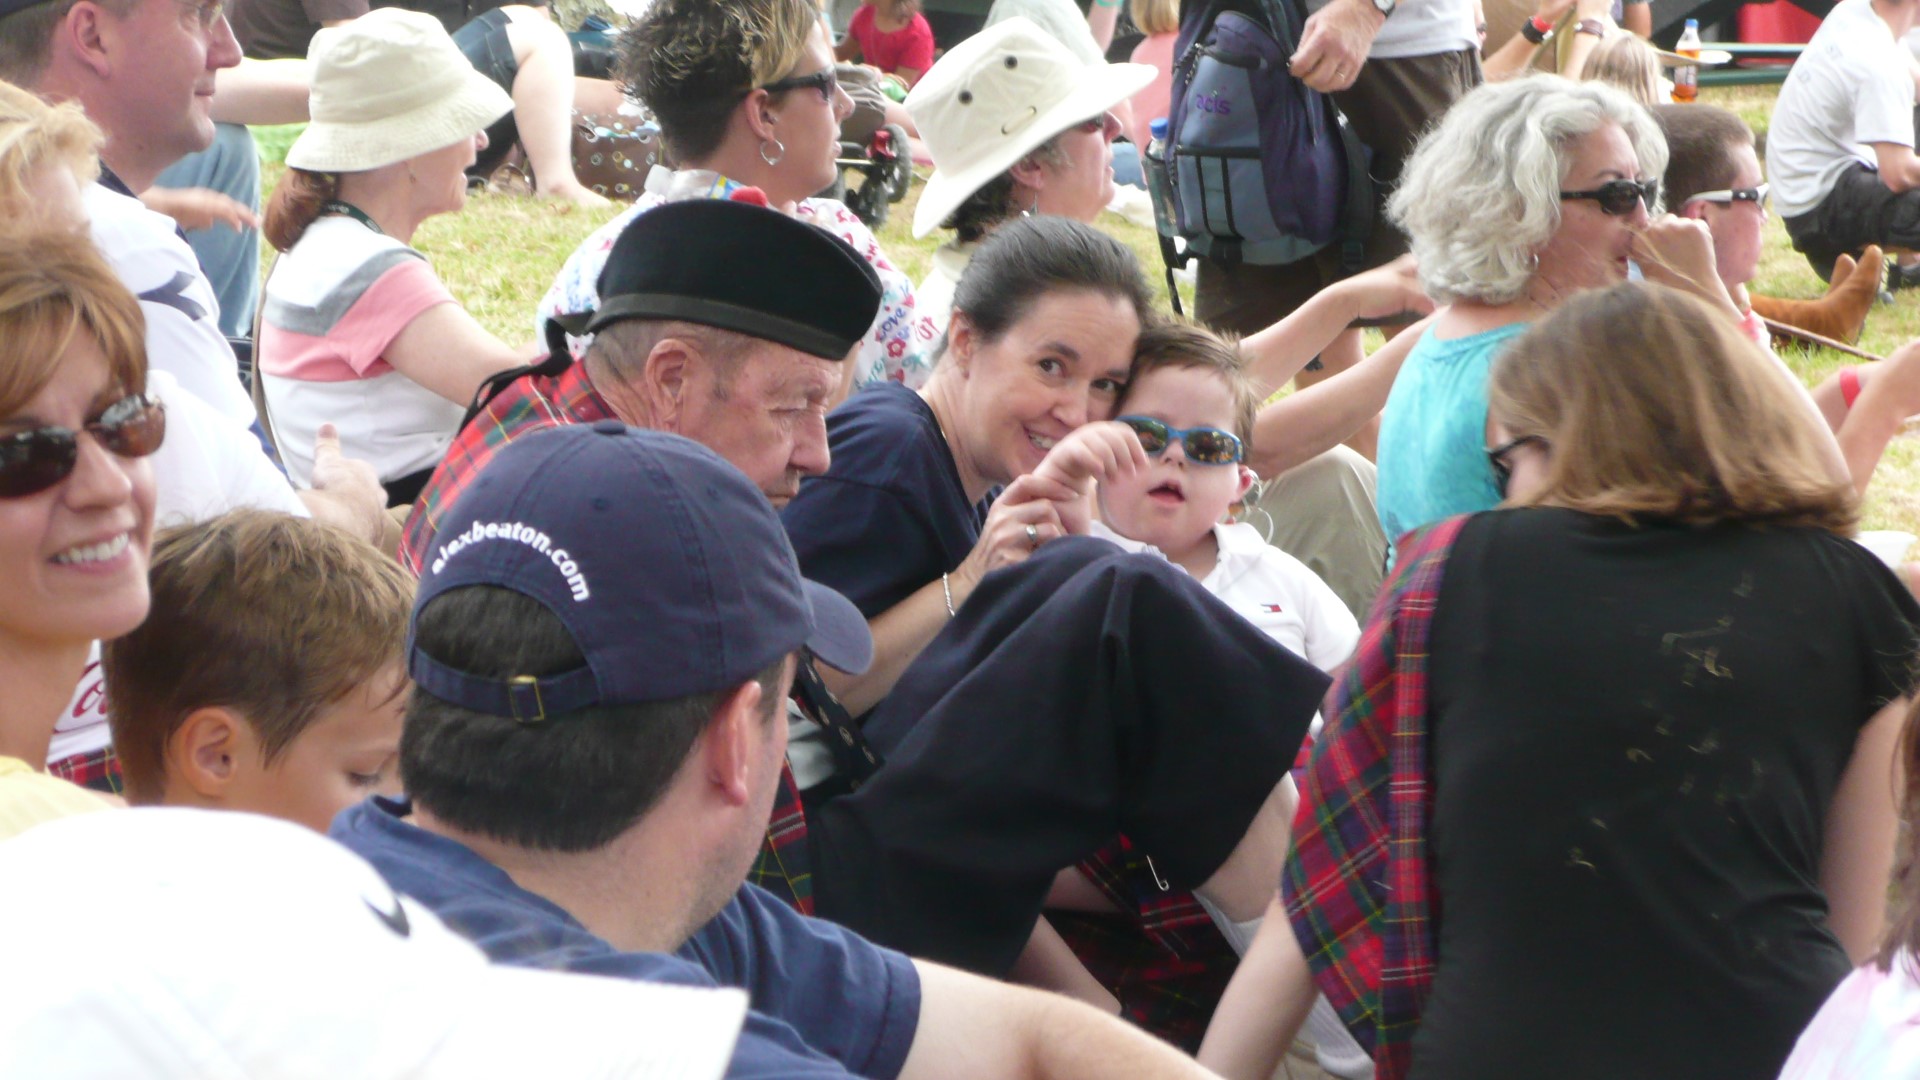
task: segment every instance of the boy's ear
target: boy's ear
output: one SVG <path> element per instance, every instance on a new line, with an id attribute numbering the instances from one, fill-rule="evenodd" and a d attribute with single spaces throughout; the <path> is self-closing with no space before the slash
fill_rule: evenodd
<path id="1" fill-rule="evenodd" d="M 251 729 L 238 714 L 221 707 L 205 707 L 190 712 L 167 741 L 165 765 L 169 790 L 209 800 L 219 800 L 227 794 L 243 764 L 243 755 L 255 753 Z"/>
<path id="2" fill-rule="evenodd" d="M 1238 479 L 1235 502 L 1240 502 L 1246 498 L 1258 479 L 1258 475 L 1249 467 L 1243 464 L 1238 467 Z"/>

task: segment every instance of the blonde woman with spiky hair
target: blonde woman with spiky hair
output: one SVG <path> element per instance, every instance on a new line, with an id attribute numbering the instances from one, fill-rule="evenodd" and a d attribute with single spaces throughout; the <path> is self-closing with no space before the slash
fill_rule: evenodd
<path id="1" fill-rule="evenodd" d="M 840 201 L 812 197 L 832 184 L 838 173 L 839 131 L 854 105 L 837 80 L 832 46 L 811 0 L 657 0 L 642 19 L 621 36 L 618 80 L 655 116 L 672 168 L 656 165 L 635 205 L 588 237 L 569 259 L 539 306 L 539 323 L 589 314 L 598 308 L 597 280 L 615 240 L 636 217 L 668 202 L 694 198 L 748 198 L 828 230 L 869 261 L 881 279 L 883 298 L 878 317 L 852 358 L 852 387 L 890 380 L 918 388 L 930 373 L 934 328 L 918 309 L 911 281 L 890 262 L 867 226 Z M 574 358 L 582 357 L 588 337 L 571 340 Z"/>

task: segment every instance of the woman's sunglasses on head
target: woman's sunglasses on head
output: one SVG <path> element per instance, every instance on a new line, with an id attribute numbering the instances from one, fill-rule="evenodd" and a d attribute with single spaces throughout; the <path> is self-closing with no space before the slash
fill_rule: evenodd
<path id="1" fill-rule="evenodd" d="M 1658 179 L 1638 180 L 1619 179 L 1605 183 L 1596 188 L 1583 191 L 1561 191 L 1558 196 L 1563 200 L 1594 200 L 1607 215 L 1622 216 L 1631 214 L 1637 205 L 1643 204 L 1651 214 L 1657 200 L 1659 185 Z"/>
<path id="2" fill-rule="evenodd" d="M 1181 442 L 1186 459 L 1197 464 L 1216 465 L 1239 464 L 1244 458 L 1244 449 L 1241 439 L 1232 433 L 1213 427 L 1174 428 L 1164 422 L 1145 416 L 1131 415 L 1117 418 L 1119 422 L 1128 426 L 1136 433 L 1144 450 L 1150 455 L 1162 454 L 1174 441 Z"/>
<path id="3" fill-rule="evenodd" d="M 30 496 L 59 484 L 73 472 L 79 457 L 78 432 L 55 425 L 0 436 L 0 499 Z M 83 429 L 110 452 L 122 457 L 141 457 L 151 454 L 161 446 L 166 430 L 164 408 L 158 400 L 137 393 L 123 398 L 100 410 L 84 424 Z"/>

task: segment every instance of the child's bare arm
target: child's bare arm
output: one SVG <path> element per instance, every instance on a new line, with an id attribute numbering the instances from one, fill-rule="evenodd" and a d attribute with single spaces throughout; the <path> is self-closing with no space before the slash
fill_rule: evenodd
<path id="1" fill-rule="evenodd" d="M 1264 397 L 1293 377 L 1356 319 L 1389 317 L 1402 312 L 1430 313 L 1434 307 L 1421 288 L 1414 259 L 1410 255 L 1329 286 L 1284 319 L 1244 339 L 1241 344 L 1250 372 Z"/>
<path id="2" fill-rule="evenodd" d="M 1274 1075 L 1318 995 L 1309 969 L 1278 896 L 1269 906 L 1254 943 L 1242 959 L 1215 1012 L 1197 1056 L 1200 1063 L 1229 1080 L 1259 1080 Z"/>

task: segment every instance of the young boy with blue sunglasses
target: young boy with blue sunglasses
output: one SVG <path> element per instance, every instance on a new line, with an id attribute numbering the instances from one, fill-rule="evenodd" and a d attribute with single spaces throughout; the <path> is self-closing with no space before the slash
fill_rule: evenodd
<path id="1" fill-rule="evenodd" d="M 1089 495 L 1097 484 L 1098 521 L 1074 506 L 1061 509 L 1070 532 L 1084 519 L 1087 530 L 1132 550 L 1156 553 L 1184 568 L 1214 594 L 1289 649 L 1329 673 L 1348 658 L 1358 640 L 1358 625 L 1348 609 L 1319 577 L 1293 557 L 1268 544 L 1258 528 L 1230 517 L 1258 479 L 1243 462 L 1259 400 L 1236 345 L 1201 327 L 1171 322 L 1142 333 L 1127 385 L 1116 405 L 1116 421 L 1084 425 L 1062 440 L 1035 472 Z"/>
<path id="2" fill-rule="evenodd" d="M 1234 509 L 1245 502 L 1258 477 L 1243 463 L 1260 399 L 1237 345 L 1202 327 L 1170 322 L 1147 330 L 1140 336 L 1127 384 L 1117 401 L 1115 421 L 1083 425 L 1052 449 L 1035 473 L 1084 493 L 1082 503 L 1060 507 L 1068 531 L 1088 531 L 1129 550 L 1166 558 L 1192 574 L 1207 590 L 1288 649 L 1330 674 L 1350 657 L 1360 637 L 1357 622 L 1341 599 L 1310 568 L 1269 543 L 1253 524 L 1231 520 Z M 1367 1059 L 1322 1000 L 1306 1026 L 1323 1066 L 1338 1075 L 1364 1075 Z M 1236 923 L 1200 901 L 1236 951 L 1244 952 L 1261 920 Z M 1092 520 L 1087 501 L 1098 502 L 1098 520 Z"/>

